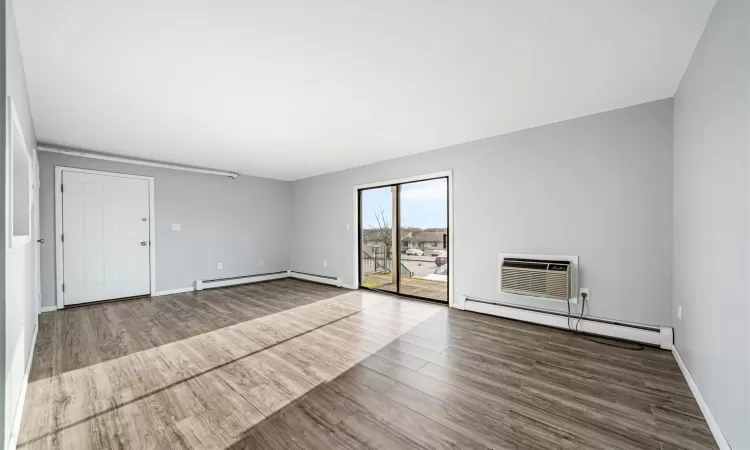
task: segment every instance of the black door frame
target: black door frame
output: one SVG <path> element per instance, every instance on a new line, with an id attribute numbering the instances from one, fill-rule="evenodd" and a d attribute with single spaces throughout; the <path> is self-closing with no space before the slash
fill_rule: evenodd
<path id="1" fill-rule="evenodd" d="M 442 179 L 446 179 L 446 249 L 449 255 L 449 262 L 452 246 L 450 228 L 450 186 L 451 178 L 447 175 L 439 176 L 394 183 L 389 183 L 357 189 L 357 215 L 358 219 L 357 228 L 358 242 L 357 247 L 358 269 L 358 277 L 357 284 L 358 288 L 376 292 L 385 293 L 448 305 L 450 301 L 450 276 L 447 277 L 446 288 L 446 301 L 430 298 L 401 293 L 401 232 L 400 219 L 401 211 L 400 206 L 401 186 L 421 182 Z M 392 292 L 381 289 L 367 287 L 362 284 L 363 275 L 362 258 L 363 231 L 362 222 L 362 192 L 369 190 L 387 188 L 397 187 L 396 201 L 396 215 L 392 219 L 393 224 L 396 228 L 396 234 L 397 240 L 395 244 L 395 259 L 393 263 L 396 274 L 396 292 Z"/>

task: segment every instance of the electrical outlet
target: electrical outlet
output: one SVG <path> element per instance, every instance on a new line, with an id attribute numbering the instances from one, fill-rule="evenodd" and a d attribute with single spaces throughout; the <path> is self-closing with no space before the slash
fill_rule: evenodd
<path id="1" fill-rule="evenodd" d="M 262 260 L 260 260 L 260 265 L 263 266 L 264 265 L 264 261 Z"/>
<path id="2" fill-rule="evenodd" d="M 223 268 L 223 263 L 218 263 L 217 265 L 217 269 L 222 270 Z"/>
<path id="3" fill-rule="evenodd" d="M 682 306 L 680 305 L 678 305 L 677 310 L 677 318 L 681 320 L 682 316 Z"/>
<path id="4" fill-rule="evenodd" d="M 181 229 L 181 225 L 179 224 L 172 224 L 172 230 L 175 231 L 180 231 Z"/>
<path id="5" fill-rule="evenodd" d="M 586 301 L 590 301 L 591 299 L 588 288 L 580 288 L 579 291 L 579 298 L 582 302 L 583 300 L 583 295 L 585 292 L 586 296 Z"/>
<path id="6" fill-rule="evenodd" d="M 323 266 L 326 267 L 327 267 L 327 261 L 324 260 L 323 262 Z"/>

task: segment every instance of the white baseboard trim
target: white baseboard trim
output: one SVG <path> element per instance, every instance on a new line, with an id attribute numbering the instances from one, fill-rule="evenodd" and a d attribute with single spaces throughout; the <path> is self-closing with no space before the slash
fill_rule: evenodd
<path id="1" fill-rule="evenodd" d="M 190 287 L 186 288 L 180 288 L 168 290 L 160 291 L 156 292 L 152 297 L 181 293 L 193 291 L 195 290 L 194 287 Z"/>
<path id="2" fill-rule="evenodd" d="M 205 289 L 230 286 L 244 284 L 280 279 L 288 277 L 288 271 L 277 272 L 279 273 L 264 274 L 219 280 L 195 280 L 195 290 L 198 291 Z"/>
<path id="3" fill-rule="evenodd" d="M 287 271 L 288 276 L 293 278 L 325 284 L 332 285 L 339 287 L 343 287 L 343 279 L 340 277 L 330 277 L 311 274 L 292 271 L 291 269 Z"/>
<path id="4" fill-rule="evenodd" d="M 352 290 L 356 290 L 360 288 L 359 287 L 355 285 L 349 284 L 343 284 L 341 287 Z"/>
<path id="5" fill-rule="evenodd" d="M 35 346 L 39 326 L 37 321 L 32 337 L 30 348 L 27 358 L 23 381 L 11 429 L 11 433 L 8 444 L 8 450 L 14 450 L 17 448 L 17 441 L 19 436 L 26 395 Z"/>
<path id="6" fill-rule="evenodd" d="M 40 313 L 51 312 L 55 311 L 57 310 L 57 306 L 41 306 L 40 309 Z"/>
<path id="7" fill-rule="evenodd" d="M 672 327 L 652 327 L 635 324 L 631 326 L 588 320 L 584 318 L 578 327 L 579 331 L 599 335 L 639 342 L 659 346 L 663 349 L 672 350 Z M 555 312 L 547 312 L 540 310 L 523 309 L 475 300 L 469 298 L 463 300 L 463 309 L 470 311 L 487 314 L 564 329 L 568 329 L 568 318 Z M 570 318 L 570 326 L 575 327 L 578 320 L 577 318 Z"/>
<path id="8" fill-rule="evenodd" d="M 672 352 L 682 373 L 685 378 L 692 393 L 695 398 L 704 417 L 720 450 L 731 450 L 731 449 L 718 424 L 699 390 L 698 386 L 693 378 L 675 346 L 672 346 Z"/>

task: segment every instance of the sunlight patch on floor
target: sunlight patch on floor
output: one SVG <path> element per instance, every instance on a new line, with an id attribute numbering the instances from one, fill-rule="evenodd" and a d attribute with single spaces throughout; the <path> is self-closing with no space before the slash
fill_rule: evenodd
<path id="1" fill-rule="evenodd" d="M 384 295 L 357 291 L 276 313 L 34 382 L 29 385 L 24 417 L 35 417 L 34 422 L 24 421 L 18 448 L 86 448 L 109 447 L 112 436 L 121 436 L 137 448 L 157 448 L 177 439 L 194 448 L 225 448 L 237 440 L 245 431 L 319 385 L 334 379 L 443 308 L 435 305 L 398 299 Z M 51 410 L 29 414 L 28 408 L 47 407 L 52 404 Z M 173 411 L 163 405 L 178 405 Z"/>

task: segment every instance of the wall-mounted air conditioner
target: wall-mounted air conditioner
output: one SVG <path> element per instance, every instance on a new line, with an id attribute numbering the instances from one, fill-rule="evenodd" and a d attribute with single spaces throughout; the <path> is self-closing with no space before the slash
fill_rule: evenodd
<path id="1" fill-rule="evenodd" d="M 578 257 L 572 256 L 544 255 L 514 254 L 503 253 L 499 254 L 499 289 L 501 293 L 564 301 L 568 300 L 572 303 L 577 303 L 578 281 Z"/>

